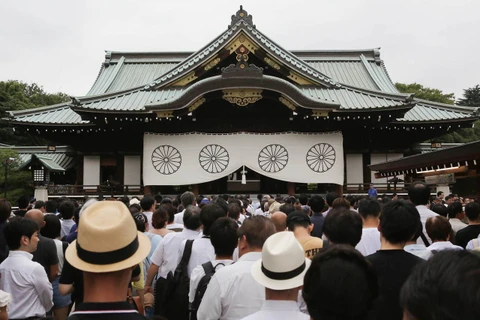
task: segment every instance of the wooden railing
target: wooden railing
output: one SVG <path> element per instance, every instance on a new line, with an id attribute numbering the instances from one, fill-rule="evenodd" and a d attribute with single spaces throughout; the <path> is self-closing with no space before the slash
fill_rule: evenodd
<path id="1" fill-rule="evenodd" d="M 49 195 L 82 195 L 101 194 L 105 196 L 132 195 L 143 194 L 144 187 L 140 185 L 109 185 L 111 186 L 104 185 L 48 185 L 48 191 Z"/>
<path id="2" fill-rule="evenodd" d="M 403 193 L 407 192 L 408 188 L 408 183 L 404 182 L 400 182 L 395 185 L 394 183 L 375 183 L 374 186 L 376 188 L 379 195 L 385 193 L 389 194 L 396 193 Z M 343 194 L 358 193 L 367 193 L 370 187 L 370 183 L 348 183 L 343 186 Z"/>

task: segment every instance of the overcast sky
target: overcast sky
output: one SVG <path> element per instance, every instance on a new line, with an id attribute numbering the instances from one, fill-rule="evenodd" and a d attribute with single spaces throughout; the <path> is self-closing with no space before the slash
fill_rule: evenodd
<path id="1" fill-rule="evenodd" d="M 251 14 L 258 29 L 283 47 L 292 50 L 381 48 L 381 55 L 393 81 L 407 83 L 416 82 L 461 96 L 462 90 L 480 83 L 480 0 L 278 0 L 243 0 L 237 1 L 199 0 L 79 0 L 75 1 L 55 0 L 0 0 L 0 80 L 16 79 L 40 84 L 49 92 L 61 91 L 71 95 L 84 95 L 94 82 L 104 58 L 104 50 L 129 51 L 196 51 L 223 32 L 230 22 L 230 16 L 236 12 L 240 4 Z"/>

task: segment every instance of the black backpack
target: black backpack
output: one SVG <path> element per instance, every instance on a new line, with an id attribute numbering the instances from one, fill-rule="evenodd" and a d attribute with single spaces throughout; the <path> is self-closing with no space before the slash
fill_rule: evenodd
<path id="1" fill-rule="evenodd" d="M 190 306 L 190 320 L 197 320 L 197 312 L 201 303 L 206 290 L 209 283 L 216 271 L 217 266 L 221 265 L 226 266 L 222 263 L 218 263 L 215 267 L 210 261 L 203 264 L 202 265 L 205 274 L 200 280 L 197 287 L 194 300 Z"/>
<path id="2" fill-rule="evenodd" d="M 166 317 L 167 319 L 184 320 L 189 320 L 189 302 L 188 298 L 190 281 L 187 268 L 190 258 L 192 250 L 193 240 L 187 240 L 186 242 L 184 251 L 180 262 L 174 272 L 169 273 L 165 282 L 165 290 L 163 293 L 163 299 L 159 311 L 160 315 Z"/>

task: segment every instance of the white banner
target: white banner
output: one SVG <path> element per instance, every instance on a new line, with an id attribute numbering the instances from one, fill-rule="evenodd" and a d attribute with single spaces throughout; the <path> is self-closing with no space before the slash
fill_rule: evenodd
<path id="1" fill-rule="evenodd" d="M 143 185 L 184 185 L 208 182 L 224 177 L 236 171 L 244 165 L 262 175 L 279 180 L 302 183 L 331 183 L 343 185 L 344 181 L 344 168 L 343 137 L 340 131 L 332 133 L 275 133 L 271 134 L 249 133 L 211 134 L 203 133 L 163 134 L 145 133 L 144 138 L 143 169 Z"/>

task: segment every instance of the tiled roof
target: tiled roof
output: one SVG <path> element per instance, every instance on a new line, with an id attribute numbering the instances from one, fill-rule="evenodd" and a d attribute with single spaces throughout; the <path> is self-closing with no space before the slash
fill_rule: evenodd
<path id="1" fill-rule="evenodd" d="M 62 172 L 67 170 L 74 166 L 74 158 L 69 156 L 64 153 L 19 153 L 19 156 L 22 163 L 20 167 L 25 167 L 29 165 L 32 160 L 33 156 L 37 157 L 40 162 L 51 171 Z"/>
<path id="2" fill-rule="evenodd" d="M 79 115 L 71 109 L 68 103 L 61 103 L 63 104 L 54 105 L 46 107 L 36 108 L 18 111 L 11 111 L 10 115 L 14 117 L 13 122 L 21 123 L 40 124 L 51 124 L 74 125 L 85 125 L 89 123 L 89 122 L 81 119 L 80 115 Z"/>
<path id="3" fill-rule="evenodd" d="M 477 108 L 462 107 L 458 106 L 441 104 L 437 104 L 433 102 L 424 102 L 418 102 L 415 107 L 411 109 L 405 114 L 403 118 L 396 120 L 402 122 L 434 122 L 465 119 L 470 119 L 475 116 L 474 113 Z"/>

